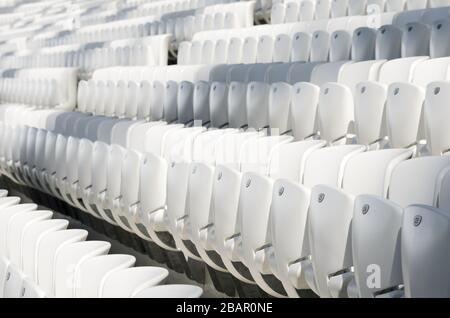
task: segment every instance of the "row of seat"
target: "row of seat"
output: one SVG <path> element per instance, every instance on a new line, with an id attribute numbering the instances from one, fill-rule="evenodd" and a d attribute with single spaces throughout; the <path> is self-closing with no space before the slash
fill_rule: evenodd
<path id="1" fill-rule="evenodd" d="M 42 35 L 32 41 L 30 45 L 36 48 L 79 43 L 111 41 L 124 38 L 134 38 L 154 35 L 167 34 L 172 34 L 174 40 L 181 40 L 186 35 L 195 33 L 202 30 L 228 28 L 234 28 L 253 25 L 253 7 L 252 3 L 239 3 L 212 5 L 204 7 L 200 7 L 196 10 L 189 10 L 180 12 L 160 14 L 147 13 L 142 7 L 137 7 L 132 10 L 128 9 L 121 9 L 127 13 L 121 16 L 119 11 L 115 18 L 108 15 L 108 21 L 98 22 L 95 24 L 79 21 L 80 27 L 72 31 L 66 30 L 53 34 Z M 212 21 L 213 13 L 205 14 L 220 8 L 221 15 L 218 15 L 216 20 Z M 134 12 L 139 12 L 139 16 L 135 17 Z M 211 1 L 214 3 L 224 1 Z M 194 21 L 195 16 L 195 24 L 189 23 Z M 96 19 L 102 19 L 96 15 Z M 163 0 L 160 5 L 164 4 Z M 187 23 L 183 23 L 185 19 Z M 158 3 L 151 3 L 154 5 Z"/>
<path id="2" fill-rule="evenodd" d="M 27 144 L 36 144 L 36 149 L 45 145 L 45 148 L 55 146 L 64 152 L 64 143 L 67 151 L 55 160 L 57 167 L 42 167 L 39 162 L 46 164 L 52 162 L 51 158 L 33 162 L 32 157 L 25 158 L 26 164 L 6 164 L 6 173 L 16 172 L 20 179 L 39 188 L 46 184 L 48 192 L 62 197 L 74 205 L 121 226 L 130 231 L 136 231 L 143 237 L 157 239 L 157 232 L 167 226 L 177 240 L 178 245 L 189 257 L 200 258 L 182 243 L 188 239 L 197 244 L 208 242 L 208 235 L 219 236 L 217 245 L 227 244 L 217 251 L 224 261 L 227 269 L 239 278 L 248 281 L 240 275 L 229 261 L 242 261 L 250 270 L 251 277 L 265 290 L 275 295 L 280 295 L 264 283 L 259 272 L 267 274 L 267 264 L 258 264 L 265 259 L 260 253 L 253 259 L 253 254 L 247 254 L 247 251 L 266 252 L 258 247 L 268 247 L 260 240 L 265 240 L 269 211 L 275 211 L 269 208 L 273 182 L 262 176 L 268 174 L 274 179 L 287 178 L 293 182 L 317 182 L 317 184 L 329 184 L 334 176 L 343 176 L 343 184 L 349 183 L 353 186 L 343 187 L 348 191 L 385 195 L 391 172 L 390 198 L 396 203 L 393 187 L 404 182 L 406 177 L 416 179 L 419 173 L 423 181 L 414 189 L 399 186 L 399 200 L 406 200 L 402 195 L 409 197 L 408 202 L 436 205 L 430 198 L 437 198 L 429 184 L 436 182 L 436 175 L 449 164 L 449 157 L 432 157 L 413 160 L 389 173 L 376 170 L 376 166 L 382 169 L 393 169 L 393 165 L 412 156 L 412 150 L 391 150 L 373 151 L 357 156 L 366 149 L 358 145 L 329 147 L 319 151 L 326 143 L 317 140 L 292 143 L 290 137 L 260 137 L 251 132 L 236 134 L 229 130 L 219 130 L 200 133 L 203 129 L 168 126 L 141 124 L 147 131 L 146 136 L 152 139 L 146 144 L 156 153 L 161 153 L 171 164 L 164 169 L 164 162 L 150 153 L 142 155 L 135 151 L 122 149 L 117 140 L 111 139 L 109 147 L 98 141 L 93 144 L 89 140 L 70 137 L 65 141 L 63 136 L 44 131 L 26 128 Z M 216 168 L 217 181 L 235 179 L 235 187 L 227 183 L 221 191 L 204 190 L 210 183 L 205 184 L 205 180 L 213 180 L 214 169 L 203 170 L 202 165 L 210 166 L 222 162 L 227 162 L 227 167 Z M 315 251 L 311 242 L 312 265 L 315 270 L 324 264 L 336 264 L 336 260 L 331 261 L 325 255 L 334 254 L 319 248 Z M 400 100 L 394 100 L 393 110 L 406 103 L 403 88 L 399 90 L 394 85 L 388 95 L 396 96 L 400 95 Z M 219 202 L 214 207 L 215 219 L 211 219 L 210 204 L 204 201 L 209 197 L 204 193 L 210 193 Z M 280 234 L 295 238 L 295 242 L 307 234 L 287 231 L 284 224 Z M 164 205 L 164 170 L 168 169 L 167 192 L 167 211 L 161 210 Z M 327 296 L 328 289 L 320 290 L 307 280 L 309 286 L 321 296 Z M 217 147 L 208 149 L 207 145 L 215 141 L 224 145 L 224 150 L 220 151 Z M 232 156 L 239 161 L 224 161 L 220 155 Z M 408 89 L 407 94 L 413 102 L 417 99 L 417 95 Z M 340 242 L 342 232 L 332 236 L 332 242 Z M 282 196 L 285 190 L 275 189 L 274 196 Z M 136 142 L 138 136 L 142 136 L 142 131 L 127 140 Z M 355 156 L 354 169 L 350 169 L 350 159 Z M 317 230 L 317 235 L 322 241 L 324 230 Z M 290 204 L 287 212 L 302 205 Z M 331 102 L 336 102 L 336 96 L 329 91 Z M 240 155 L 232 150 L 241 144 Z M 322 284 L 323 278 L 316 275 L 317 284 Z M 298 163 L 306 161 L 300 173 Z M 255 224 L 255 212 L 262 223 Z M 66 167 L 59 165 L 65 155 Z M 246 194 L 249 188 L 255 189 L 256 193 Z M 323 87 L 323 94 L 334 87 Z M 198 251 L 207 262 L 214 262 Z M 236 175 L 232 172 L 236 170 L 247 173 Z M 377 185 L 384 185 L 384 190 L 379 192 Z M 136 225 L 141 223 L 146 224 L 145 230 Z M 208 234 L 213 223 L 214 229 L 214 234 Z M 296 194 L 292 197 L 297 200 L 303 197 Z M 286 285 L 292 284 L 292 273 Z M 177 150 L 182 157 L 177 157 L 173 150 Z M 296 249 L 291 246 L 287 250 L 291 253 Z M 243 251 L 239 250 L 241 236 Z M 416 202 L 417 198 L 423 198 L 424 202 Z M 367 171 L 366 166 L 372 166 L 373 170 Z M 74 150 L 80 157 L 74 159 Z M 91 163 L 93 176 L 89 177 Z M 33 135 L 41 141 L 35 143 Z M 397 170 L 399 175 L 398 179 L 394 178 Z M 230 199 L 230 193 L 238 196 Z M 46 154 L 52 156 L 51 148 Z M 52 177 L 38 176 L 42 173 Z M 96 196 L 91 191 L 100 191 Z M 319 223 L 319 228 L 328 224 Z M 219 234 L 219 229 L 228 232 Z M 197 233 L 202 233 L 200 238 L 196 238 Z M 327 272 L 325 278 L 334 273 Z M 436 95 L 436 89 L 429 89 Z M 115 136 L 125 135 L 123 131 Z M 286 283 L 286 276 L 280 281 Z M 106 180 L 100 175 L 107 174 Z M 235 210 L 237 203 L 239 201 L 239 208 Z M 326 190 L 319 187 L 321 193 Z M 108 163 L 104 168 L 105 158 Z M 303 204 L 310 204 L 307 199 Z M 261 211 L 266 211 L 264 218 Z M 407 168 L 412 164 L 415 168 Z M 251 157 L 258 153 L 257 158 Z M 293 245 L 300 247 L 305 244 Z M 339 275 L 333 275 L 339 280 Z M 336 295 L 342 295 L 342 290 Z M 288 217 L 287 222 L 293 221 Z M 97 185 L 98 181 L 104 185 Z M 245 222 L 246 218 L 252 222 Z M 215 263 L 216 268 L 221 266 Z M 322 127 L 329 129 L 328 125 Z M 335 207 L 336 203 L 329 206 Z M 219 210 L 224 212 L 217 214 Z M 332 251 L 338 253 L 338 249 Z"/>
<path id="3" fill-rule="evenodd" d="M 136 39 L 126 39 L 103 43 L 92 47 L 85 45 L 75 47 L 71 46 L 55 47 L 48 49 L 43 49 L 36 52 L 31 51 L 26 54 L 4 57 L 0 63 L 0 66 L 4 68 L 21 68 L 44 67 L 78 67 L 83 72 L 89 73 L 98 68 L 119 65 L 125 66 L 140 65 L 167 65 L 168 61 L 168 53 L 171 36 L 167 34 Z"/>
<path id="4" fill-rule="evenodd" d="M 58 94 L 59 91 L 57 79 L 46 79 L 38 80 L 30 79 L 0 78 L 0 103 L 7 103 L 28 104 L 33 105 L 39 108 L 52 108 L 60 104 L 61 100 Z"/>
<path id="5" fill-rule="evenodd" d="M 290 23 L 300 21 L 308 21 L 349 16 L 363 15 L 367 14 L 371 15 L 378 14 L 385 12 L 401 12 L 405 10 L 417 10 L 429 8 L 436 8 L 449 6 L 450 2 L 446 0 L 414 0 L 412 1 L 400 0 L 322 0 L 318 1 L 314 0 L 290 0 L 288 1 L 278 2 L 273 5 L 271 11 L 271 24 Z"/>
<path id="6" fill-rule="evenodd" d="M 280 34 L 274 37 L 267 35 L 256 37 L 247 37 L 243 39 L 235 37 L 228 40 L 221 39 L 215 40 L 198 40 L 191 42 L 184 42 L 179 45 L 178 64 L 184 65 L 193 64 L 220 64 L 290 62 L 335 62 L 349 60 L 360 61 L 378 59 L 390 59 L 413 56 L 426 56 L 437 57 L 448 56 L 449 43 L 447 35 L 450 24 L 449 19 L 437 21 L 431 26 L 420 23 L 410 23 L 401 29 L 394 26 L 382 26 L 379 30 L 365 27 L 357 28 L 353 33 L 343 30 L 334 31 L 331 35 L 325 31 L 316 31 L 311 34 L 306 32 L 295 33 L 292 37 L 286 34 Z"/>
<path id="7" fill-rule="evenodd" d="M 78 69 L 72 68 L 32 68 L 30 69 L 8 70 L 1 71 L 1 86 L 2 94 L 0 98 L 4 102 L 28 104 L 42 108 L 54 108 L 70 110 L 75 108 L 77 101 Z"/>
<path id="8" fill-rule="evenodd" d="M 70 298 L 136 298 L 201 297 L 202 291 L 200 287 L 185 285 L 160 285 L 169 276 L 166 269 L 155 267 L 134 267 L 136 260 L 134 256 L 119 254 L 109 254 L 111 244 L 103 241 L 87 240 L 88 234 L 87 230 L 68 229 L 69 224 L 67 220 L 54 218 L 53 211 L 39 210 L 36 204 L 20 204 L 20 197 L 7 197 L 7 191 L 2 190 L 0 201 L 1 214 L 0 223 L 2 239 L 0 249 L 0 298 L 38 298 L 47 297 Z"/>

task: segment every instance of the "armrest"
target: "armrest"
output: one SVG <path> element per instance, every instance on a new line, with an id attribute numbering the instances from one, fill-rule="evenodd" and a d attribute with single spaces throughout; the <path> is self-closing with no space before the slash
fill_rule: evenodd
<path id="1" fill-rule="evenodd" d="M 315 291 L 315 282 L 313 270 L 311 262 L 307 257 L 289 264 L 288 271 L 288 275 L 290 283 L 297 289 L 306 289 L 310 288 Z M 309 277 L 310 275 L 309 282 L 306 278 L 306 272 L 310 270 Z"/>
<path id="2" fill-rule="evenodd" d="M 255 251 L 254 260 L 256 266 L 259 272 L 263 274 L 271 274 L 272 272 L 271 267 L 271 263 L 272 263 L 275 256 L 273 246 L 270 244 L 268 244 Z"/>
<path id="3" fill-rule="evenodd" d="M 328 288 L 333 298 L 347 298 L 348 296 L 347 291 L 348 287 L 352 280 L 354 280 L 354 273 L 352 272 L 347 271 L 336 275 L 329 278 L 328 283 Z"/>
<path id="4" fill-rule="evenodd" d="M 205 250 L 212 250 L 213 248 L 213 243 L 215 239 L 215 228 L 213 223 L 212 223 L 199 230 L 199 238 L 200 242 Z"/>
<path id="5" fill-rule="evenodd" d="M 238 233 L 225 240 L 225 244 L 226 256 L 232 261 L 239 261 L 240 259 L 240 251 L 242 248 L 242 238 L 240 233 Z"/>

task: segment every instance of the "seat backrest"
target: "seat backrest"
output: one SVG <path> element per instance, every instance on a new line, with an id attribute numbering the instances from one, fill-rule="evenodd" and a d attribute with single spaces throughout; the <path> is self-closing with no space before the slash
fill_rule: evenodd
<path id="1" fill-rule="evenodd" d="M 355 198 L 355 205 L 352 222 L 352 233 L 351 231 L 354 272 L 359 296 L 363 298 L 371 298 L 375 297 L 389 289 L 397 287 L 403 283 L 402 268 L 401 269 L 400 239 L 403 211 L 401 207 L 390 201 L 369 195 L 361 195 Z"/>
<path id="2" fill-rule="evenodd" d="M 241 63 L 242 59 L 242 44 L 243 44 L 241 39 L 236 37 L 234 37 L 230 39 L 228 44 L 227 61 L 228 64 L 234 64 Z"/>
<path id="3" fill-rule="evenodd" d="M 242 249 L 243 263 L 249 267 L 253 264 L 254 253 L 266 243 L 267 231 L 269 222 L 270 206 L 272 197 L 273 185 L 273 180 L 269 178 L 253 173 L 245 173 L 242 178 L 242 182 L 240 188 L 240 196 L 238 210 L 237 229 L 241 235 L 242 241 Z"/>
<path id="4" fill-rule="evenodd" d="M 299 32 L 295 34 L 294 34 L 292 38 L 292 45 L 291 54 L 290 52 L 291 57 L 290 57 L 292 62 L 305 62 L 309 61 L 311 47 L 312 37 L 309 33 L 303 32 Z"/>
<path id="5" fill-rule="evenodd" d="M 385 25 L 378 29 L 376 38 L 375 57 L 377 60 L 384 59 L 390 60 L 393 59 L 400 58 L 402 53 L 402 33 L 401 29 L 393 25 Z"/>
<path id="6" fill-rule="evenodd" d="M 262 82 L 250 82 L 248 85 L 246 98 L 247 114 L 248 126 L 255 129 L 259 130 L 269 126 L 269 106 L 268 101 L 269 97 L 270 85 L 266 83 Z"/>
<path id="7" fill-rule="evenodd" d="M 138 95 L 137 108 L 137 119 L 144 120 L 149 119 L 158 120 L 157 115 L 155 119 L 151 116 L 153 115 L 152 108 L 152 104 L 150 103 L 151 99 L 151 84 L 147 81 L 144 80 L 139 83 Z"/>
<path id="8" fill-rule="evenodd" d="M 277 24 L 284 23 L 286 11 L 286 6 L 282 3 L 277 3 L 272 6 L 270 17 L 271 19 L 271 24 Z"/>
<path id="9" fill-rule="evenodd" d="M 309 0 L 304 0 L 300 2 L 299 17 L 299 21 L 310 21 L 314 20 L 315 8 L 316 4 L 315 1 Z"/>
<path id="10" fill-rule="evenodd" d="M 405 10 L 405 6 L 406 2 L 405 0 L 386 0 L 386 12 L 400 12 L 404 10 Z"/>
<path id="11" fill-rule="evenodd" d="M 427 89 L 423 113 L 424 114 L 425 132 L 428 147 L 432 155 L 439 155 L 450 150 L 450 139 L 447 131 L 448 127 L 445 123 L 445 119 L 450 114 L 450 110 L 447 104 L 448 98 L 450 98 L 450 82 L 432 82 Z"/>
<path id="12" fill-rule="evenodd" d="M 291 130 L 290 114 L 291 96 L 291 92 L 292 86 L 286 83 L 279 82 L 271 85 L 270 88 L 268 105 L 269 117 L 269 126 L 273 131 L 277 129 L 279 134 L 284 134 Z"/>
<path id="13" fill-rule="evenodd" d="M 417 205 L 406 207 L 404 214 L 401 235 L 401 255 L 405 292 L 405 297 L 426 297 L 445 298 L 449 297 L 448 282 L 450 278 L 450 272 L 448 269 L 450 265 L 450 257 L 448 249 L 450 218 L 449 210 L 440 210 L 429 206 Z"/>
<path id="14" fill-rule="evenodd" d="M 328 19 L 330 16 L 330 12 L 332 0 L 318 0 L 320 1 L 316 1 L 315 12 L 315 19 L 319 20 L 324 19 Z"/>
<path id="15" fill-rule="evenodd" d="M 365 0 L 349 0 L 348 5 L 348 14 L 349 16 L 360 15 L 364 15 L 367 13 L 366 10 L 366 5 L 367 1 Z"/>
<path id="16" fill-rule="evenodd" d="M 354 119 L 354 109 L 352 93 L 348 87 L 337 83 L 327 83 L 321 87 L 318 108 L 318 121 L 321 138 L 331 144 L 345 138 L 349 130 L 349 126 Z"/>
<path id="17" fill-rule="evenodd" d="M 92 257 L 100 255 L 104 255 L 108 253 L 111 246 L 111 243 L 100 241 L 84 241 L 82 242 L 76 242 L 68 244 L 60 248 L 55 260 L 54 273 L 54 296 L 60 298 L 73 298 L 75 295 L 75 290 L 81 287 L 76 285 L 74 279 L 75 272 L 82 262 Z"/>
<path id="18" fill-rule="evenodd" d="M 389 86 L 387 97 L 386 110 L 386 121 L 390 147 L 396 148 L 409 147 L 413 145 L 419 140 L 421 119 L 422 115 L 422 107 L 424 102 L 425 92 L 423 89 L 414 85 L 406 83 L 394 83 Z"/>
<path id="19" fill-rule="evenodd" d="M 285 12 L 284 23 L 291 23 L 299 21 L 299 8 L 300 4 L 299 2 L 291 1 L 285 4 L 286 8 Z"/>
<path id="20" fill-rule="evenodd" d="M 273 62 L 281 62 L 286 63 L 290 61 L 290 54 L 292 45 L 291 44 L 291 38 L 289 35 L 285 34 L 280 34 L 276 36 L 274 44 L 273 55 Z"/>
<path id="21" fill-rule="evenodd" d="M 362 82 L 356 86 L 354 101 L 355 101 L 355 131 L 357 138 L 359 144 L 370 145 L 382 139 L 387 134 L 384 127 L 385 123 L 385 107 L 387 95 L 387 90 L 384 85 L 373 82 Z"/>
<path id="22" fill-rule="evenodd" d="M 145 153 L 142 160 L 142 164 L 140 169 L 139 184 L 140 213 L 142 213 L 141 218 L 144 219 L 145 213 L 153 212 L 163 207 L 166 201 L 166 193 L 167 189 L 166 185 L 167 169 L 167 162 L 159 156 L 149 153 Z M 151 190 L 152 195 L 147 195 L 150 188 Z"/>
<path id="23" fill-rule="evenodd" d="M 269 172 L 269 167 L 272 161 L 277 159 L 272 156 L 280 155 L 274 150 L 281 145 L 292 141 L 294 137 L 288 136 L 279 136 L 275 135 L 273 136 L 261 136 L 257 138 L 250 138 L 243 143 L 242 146 L 240 156 L 240 170 L 243 172 L 256 172 L 266 176 Z"/>
<path id="24" fill-rule="evenodd" d="M 69 223 L 67 220 L 57 219 L 50 220 L 46 220 L 37 222 L 32 224 L 23 235 L 22 244 L 22 252 L 23 256 L 22 269 L 24 274 L 32 281 L 36 281 L 37 275 L 37 255 L 39 250 L 39 246 L 41 241 L 43 237 L 49 233 L 59 231 L 65 230 Z"/>
<path id="25" fill-rule="evenodd" d="M 54 295 L 54 284 L 55 262 L 58 253 L 63 246 L 72 243 L 86 240 L 88 232 L 84 230 L 78 230 L 72 229 L 70 230 L 63 230 L 49 233 L 42 238 L 39 247 L 36 259 L 37 273 L 36 278 L 36 282 L 45 293 L 49 295 Z"/>
<path id="26" fill-rule="evenodd" d="M 293 137 L 297 140 L 302 140 L 317 133 L 316 118 L 320 92 L 320 88 L 318 86 L 305 82 L 301 82 L 294 85 L 292 88 L 291 98 L 290 115 L 292 122 Z"/>
<path id="27" fill-rule="evenodd" d="M 354 31 L 352 39 L 351 50 L 352 60 L 357 61 L 362 61 L 371 60 L 375 59 L 375 51 L 377 34 L 376 30 L 371 28 L 365 27 L 360 27 Z"/>
<path id="28" fill-rule="evenodd" d="M 117 271 L 134 266 L 136 260 L 134 256 L 128 255 L 115 254 L 113 255 L 103 255 L 90 258 L 81 263 L 76 270 L 74 280 L 75 286 L 79 287 L 75 290 L 75 298 L 99 298 L 103 293 L 103 289 L 105 281 L 111 274 Z"/>
<path id="29" fill-rule="evenodd" d="M 444 81 L 450 78 L 449 68 L 450 64 L 450 57 L 444 57 L 442 58 L 433 58 L 422 61 L 414 68 L 413 72 L 412 83 L 426 88 L 429 84 L 435 81 Z"/>
<path id="30" fill-rule="evenodd" d="M 431 156 L 425 157 L 417 158 L 400 163 L 393 171 L 389 188 L 389 199 L 404 208 L 405 207 L 412 204 L 424 204 L 432 206 L 437 206 L 443 175 L 448 167 L 450 162 L 450 156 Z M 414 182 L 414 180 L 421 180 L 421 182 Z"/>
<path id="31" fill-rule="evenodd" d="M 331 2 L 331 10 L 330 14 L 332 18 L 342 17 L 347 16 L 349 0 L 336 0 Z"/>
<path id="32" fill-rule="evenodd" d="M 23 241 L 24 235 L 31 225 L 37 222 L 51 219 L 53 213 L 50 211 L 38 210 L 40 211 L 28 211 L 16 214 L 10 219 L 8 227 L 7 236 L 7 252 L 6 254 L 10 262 L 19 269 L 23 269 Z"/>
<path id="33" fill-rule="evenodd" d="M 429 26 L 421 23 L 416 22 L 414 23 L 409 23 L 404 26 L 403 34 L 402 39 L 402 57 L 421 56 L 429 56 L 430 54 L 429 48 L 430 44 L 430 37 L 431 31 Z"/>
<path id="34" fill-rule="evenodd" d="M 330 35 L 325 31 L 315 31 L 312 35 L 311 44 L 310 62 L 327 62 L 329 58 Z"/>
<path id="35" fill-rule="evenodd" d="M 194 84 L 188 81 L 184 81 L 179 84 L 178 88 L 177 101 L 177 112 L 178 122 L 183 123 L 187 123 L 193 120 L 193 100 Z"/>
<path id="36" fill-rule="evenodd" d="M 412 157 L 414 153 L 410 150 L 404 149 L 385 149 L 376 151 L 368 151 L 357 155 L 348 160 L 345 169 L 342 186 L 343 191 L 354 196 L 365 194 L 377 195 L 384 198 L 388 195 L 389 185 L 393 171 L 398 164 Z"/>
<path id="37" fill-rule="evenodd" d="M 149 267 L 133 267 L 120 270 L 111 273 L 105 280 L 101 297 L 104 298 L 132 298 L 139 293 L 144 291 L 147 288 L 155 286 L 163 282 L 164 279 L 168 276 L 168 272 L 166 269 L 157 267 Z"/>
<path id="38" fill-rule="evenodd" d="M 433 58 L 445 57 L 450 56 L 450 42 L 447 36 L 450 31 L 450 20 L 446 19 L 447 20 L 439 20 L 435 22 L 432 26 L 430 38 L 430 57 Z"/>
<path id="39" fill-rule="evenodd" d="M 210 83 L 203 81 L 199 81 L 195 83 L 193 97 L 193 119 L 200 125 L 207 125 L 210 121 L 210 105 L 209 101 L 210 91 Z"/>
<path id="40" fill-rule="evenodd" d="M 216 41 L 214 49 L 213 64 L 220 64 L 227 63 L 227 57 L 228 45 L 227 41 L 223 39 L 220 39 Z"/>
<path id="41" fill-rule="evenodd" d="M 302 182 L 306 187 L 311 188 L 319 184 L 335 187 L 341 187 L 345 166 L 349 159 L 367 149 L 363 146 L 359 145 L 344 145 L 342 146 L 327 147 L 315 151 L 311 153 L 306 162 L 304 176 Z"/>
<path id="42" fill-rule="evenodd" d="M 407 0 L 406 6 L 407 10 L 418 10 L 427 8 L 428 1 L 426 0 L 409 0 L 408 2 Z"/>
<path id="43" fill-rule="evenodd" d="M 325 146 L 326 142 L 319 140 L 307 140 L 309 141 L 289 142 L 291 143 L 282 144 L 275 148 L 270 161 L 269 170 L 269 175 L 272 179 L 277 180 L 279 179 L 290 180 L 294 182 L 301 182 L 303 179 L 306 162 L 309 156 L 312 152 Z"/>
<path id="44" fill-rule="evenodd" d="M 351 57 L 352 38 L 348 31 L 340 30 L 332 33 L 330 37 L 330 45 L 329 58 L 330 62 L 345 61 L 350 59 Z"/>
<path id="45" fill-rule="evenodd" d="M 257 50 L 257 39 L 254 37 L 246 37 L 243 42 L 242 49 L 242 58 L 241 62 L 245 64 L 251 64 L 256 62 Z"/>

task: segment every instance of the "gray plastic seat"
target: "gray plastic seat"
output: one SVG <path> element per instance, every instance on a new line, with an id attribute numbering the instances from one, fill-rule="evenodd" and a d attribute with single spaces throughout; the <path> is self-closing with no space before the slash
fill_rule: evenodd
<path id="1" fill-rule="evenodd" d="M 397 27 L 393 25 L 385 25 L 380 28 L 377 32 L 375 54 L 376 60 L 385 59 L 389 60 L 399 58 L 401 57 L 402 39 L 402 31 Z"/>
<path id="2" fill-rule="evenodd" d="M 429 56 L 430 33 L 430 29 L 427 25 L 420 23 L 409 23 L 405 25 L 402 38 L 402 57 L 423 56 Z"/>
<path id="3" fill-rule="evenodd" d="M 450 20 L 446 19 L 447 20 L 440 20 L 436 22 L 432 25 L 430 40 L 430 57 L 433 58 L 446 57 L 450 56 L 450 42 L 448 36 L 450 32 Z"/>
<path id="4" fill-rule="evenodd" d="M 353 34 L 351 49 L 352 48 L 352 58 L 354 61 L 358 61 L 375 60 L 375 55 L 376 37 L 377 35 L 376 30 L 366 27 L 362 27 L 355 30 Z"/>
<path id="5" fill-rule="evenodd" d="M 405 209 L 402 225 L 401 244 L 401 252 L 402 268 L 406 297 L 421 298 L 447 298 L 450 296 L 448 288 L 448 282 L 450 279 L 450 258 L 448 246 L 449 235 L 450 217 L 449 211 L 421 205 L 412 205 Z"/>

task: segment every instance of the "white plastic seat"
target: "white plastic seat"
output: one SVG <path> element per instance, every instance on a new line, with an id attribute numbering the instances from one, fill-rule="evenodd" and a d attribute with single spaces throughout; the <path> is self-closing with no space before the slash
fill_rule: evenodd
<path id="1" fill-rule="evenodd" d="M 450 64 L 450 58 L 446 57 L 441 58 L 433 58 L 423 61 L 416 66 L 413 71 L 412 84 L 421 86 L 425 88 L 431 83 L 437 81 L 444 81 L 449 79 L 449 75 L 448 68 Z"/>
<path id="2" fill-rule="evenodd" d="M 22 270 L 24 277 L 22 284 L 21 297 L 30 298 L 44 297 L 45 293 L 37 286 L 37 258 L 39 247 L 43 237 L 50 233 L 58 231 L 62 231 L 66 229 L 69 223 L 67 220 L 57 219 L 41 221 L 32 224 L 23 235 L 22 248 L 23 257 Z"/>
<path id="3" fill-rule="evenodd" d="M 101 296 L 103 298 L 133 298 L 140 293 L 144 292 L 144 290 L 162 283 L 168 275 L 168 271 L 166 269 L 155 267 L 132 267 L 125 269 L 116 271 L 112 273 L 106 279 L 103 286 L 103 292 Z"/>
<path id="4" fill-rule="evenodd" d="M 277 3 L 272 6 L 270 17 L 271 17 L 271 24 L 280 24 L 285 22 L 286 6 L 282 3 Z"/>
<path id="5" fill-rule="evenodd" d="M 299 33 L 294 34 L 292 40 L 292 50 L 290 54 L 292 63 L 293 62 L 305 62 L 309 61 L 310 55 L 312 36 L 308 33 L 303 32 L 299 32 Z"/>
<path id="6" fill-rule="evenodd" d="M 380 70 L 379 75 L 378 82 L 386 85 L 390 85 L 396 82 L 403 82 L 408 83 L 412 81 L 414 75 L 414 71 L 416 67 L 422 62 L 428 59 L 428 57 L 410 57 L 408 58 L 402 58 L 386 61 L 382 66 Z"/>
<path id="7" fill-rule="evenodd" d="M 261 82 L 251 82 L 248 84 L 246 102 L 247 114 L 248 126 L 255 129 L 259 130 L 268 127 L 269 123 L 269 109 L 268 102 L 270 86 L 269 84 Z"/>
<path id="8" fill-rule="evenodd" d="M 284 34 L 280 34 L 276 36 L 273 51 L 273 62 L 281 62 L 286 63 L 290 61 L 291 43 L 291 39 L 288 35 Z"/>
<path id="9" fill-rule="evenodd" d="M 315 1 L 308 0 L 304 0 L 300 2 L 299 17 L 299 21 L 310 21 L 314 20 L 315 8 L 316 4 Z"/>
<path id="10" fill-rule="evenodd" d="M 404 10 L 405 9 L 405 5 L 407 1 L 403 0 L 386 0 L 386 12 L 400 12 Z"/>
<path id="11" fill-rule="evenodd" d="M 49 233 L 43 237 L 40 242 L 36 258 L 36 265 L 37 269 L 35 282 L 46 295 L 54 295 L 54 279 L 55 269 L 54 264 L 59 250 L 63 247 L 71 243 L 83 241 L 87 238 L 88 233 L 84 230 L 78 230 L 72 229 L 70 230 L 63 230 Z M 25 289 L 29 289 L 26 285 Z"/>
<path id="12" fill-rule="evenodd" d="M 307 83 L 297 83 L 292 88 L 292 97 L 290 115 L 292 122 L 293 135 L 296 140 L 302 140 L 312 136 L 317 133 L 316 117 L 319 98 L 320 88 L 314 85 Z"/>
<path id="13" fill-rule="evenodd" d="M 236 64 L 241 62 L 242 60 L 242 40 L 239 38 L 234 37 L 230 39 L 228 44 L 227 61 L 228 64 Z"/>
<path id="14" fill-rule="evenodd" d="M 346 31 L 336 31 L 331 34 L 330 39 L 330 47 L 329 58 L 330 62 L 333 62 L 349 60 L 351 56 L 352 39 L 350 34 Z"/>
<path id="15" fill-rule="evenodd" d="M 289 1 L 291 2 L 287 2 L 285 6 L 285 12 L 284 21 L 281 22 L 287 23 L 291 23 L 299 21 L 299 11 L 300 3 L 299 3 L 295 1 Z"/>
<path id="16" fill-rule="evenodd" d="M 357 194 L 371 194 L 386 197 L 388 193 L 388 185 L 393 171 L 398 164 L 412 156 L 412 151 L 399 149 L 389 150 L 368 152 L 352 157 L 346 164 L 343 178 L 342 189 L 323 185 L 318 185 L 312 188 L 309 219 L 310 246 L 315 279 L 317 284 L 318 294 L 322 297 L 348 297 L 347 288 L 353 276 L 349 269 L 352 265 L 351 240 L 351 222 L 353 215 L 354 199 Z M 372 169 L 367 169 L 368 165 Z"/>
<path id="17" fill-rule="evenodd" d="M 257 42 L 256 38 L 252 37 L 246 37 L 243 42 L 242 47 L 242 58 L 241 62 L 245 64 L 251 64 L 256 62 L 257 50 Z"/>
<path id="18" fill-rule="evenodd" d="M 348 4 L 349 1 L 347 0 L 339 0 L 335 1 L 332 1 L 330 10 L 330 14 L 332 18 L 342 17 L 347 16 Z"/>
<path id="19" fill-rule="evenodd" d="M 384 86 L 375 82 L 362 82 L 356 86 L 354 101 L 355 103 L 355 131 L 358 143 L 371 146 L 381 141 L 386 134 L 385 127 L 385 106 L 387 95 L 387 91 Z"/>
<path id="20" fill-rule="evenodd" d="M 212 60 L 214 65 L 215 64 L 222 64 L 227 62 L 227 56 L 226 54 L 228 50 L 228 44 L 224 39 L 220 39 L 216 41 L 214 49 L 214 55 Z"/>
<path id="21" fill-rule="evenodd" d="M 386 108 L 386 119 L 389 141 L 389 145 L 394 148 L 407 148 L 415 145 L 419 139 L 420 135 L 420 127 L 422 112 L 422 108 L 425 96 L 425 92 L 422 88 L 406 83 L 393 83 L 388 90 Z"/>
<path id="22" fill-rule="evenodd" d="M 226 83 L 222 82 L 215 82 L 214 80 L 211 84 L 209 99 L 210 112 L 211 126 L 214 127 L 221 128 L 228 124 L 228 106 L 227 108 L 228 100 L 228 95 L 229 87 Z"/>
<path id="23" fill-rule="evenodd" d="M 82 286 L 75 285 L 74 279 L 74 275 L 77 269 L 83 262 L 92 257 L 107 254 L 111 246 L 109 242 L 95 241 L 86 241 L 82 242 L 77 242 L 68 244 L 60 248 L 55 259 L 54 272 L 54 296 L 60 298 L 72 298 L 75 294 L 75 289 Z"/>
<path id="24" fill-rule="evenodd" d="M 315 11 L 315 17 L 317 20 L 328 19 L 330 16 L 331 5 L 332 1 L 330 0 L 318 0 L 317 2 L 316 0 Z"/>
<path id="25" fill-rule="evenodd" d="M 313 62 L 327 62 L 329 58 L 329 54 L 330 36 L 327 31 L 317 31 L 312 34 L 311 45 L 310 61 Z"/>
<path id="26" fill-rule="evenodd" d="M 75 286 L 80 287 L 75 289 L 75 298 L 99 298 L 102 296 L 107 278 L 117 271 L 132 267 L 135 263 L 136 259 L 132 256 L 128 255 L 115 254 L 113 255 L 108 255 L 96 256 L 88 259 L 81 263 L 76 270 L 74 277 Z"/>
<path id="27" fill-rule="evenodd" d="M 440 155 L 448 151 L 450 148 L 448 137 L 448 133 L 446 133 L 447 126 L 444 122 L 447 117 L 448 108 L 446 102 L 449 97 L 449 93 L 450 87 L 448 82 L 433 82 L 428 86 L 426 96 L 423 113 L 424 111 L 425 133 L 429 150 L 432 155 Z"/>
<path id="28" fill-rule="evenodd" d="M 351 91 L 346 86 L 335 83 L 327 83 L 321 87 L 319 102 L 317 111 L 319 128 L 321 139 L 325 140 L 330 144 L 344 142 L 346 138 L 350 125 L 354 119 L 354 112 L 353 97 Z"/>

